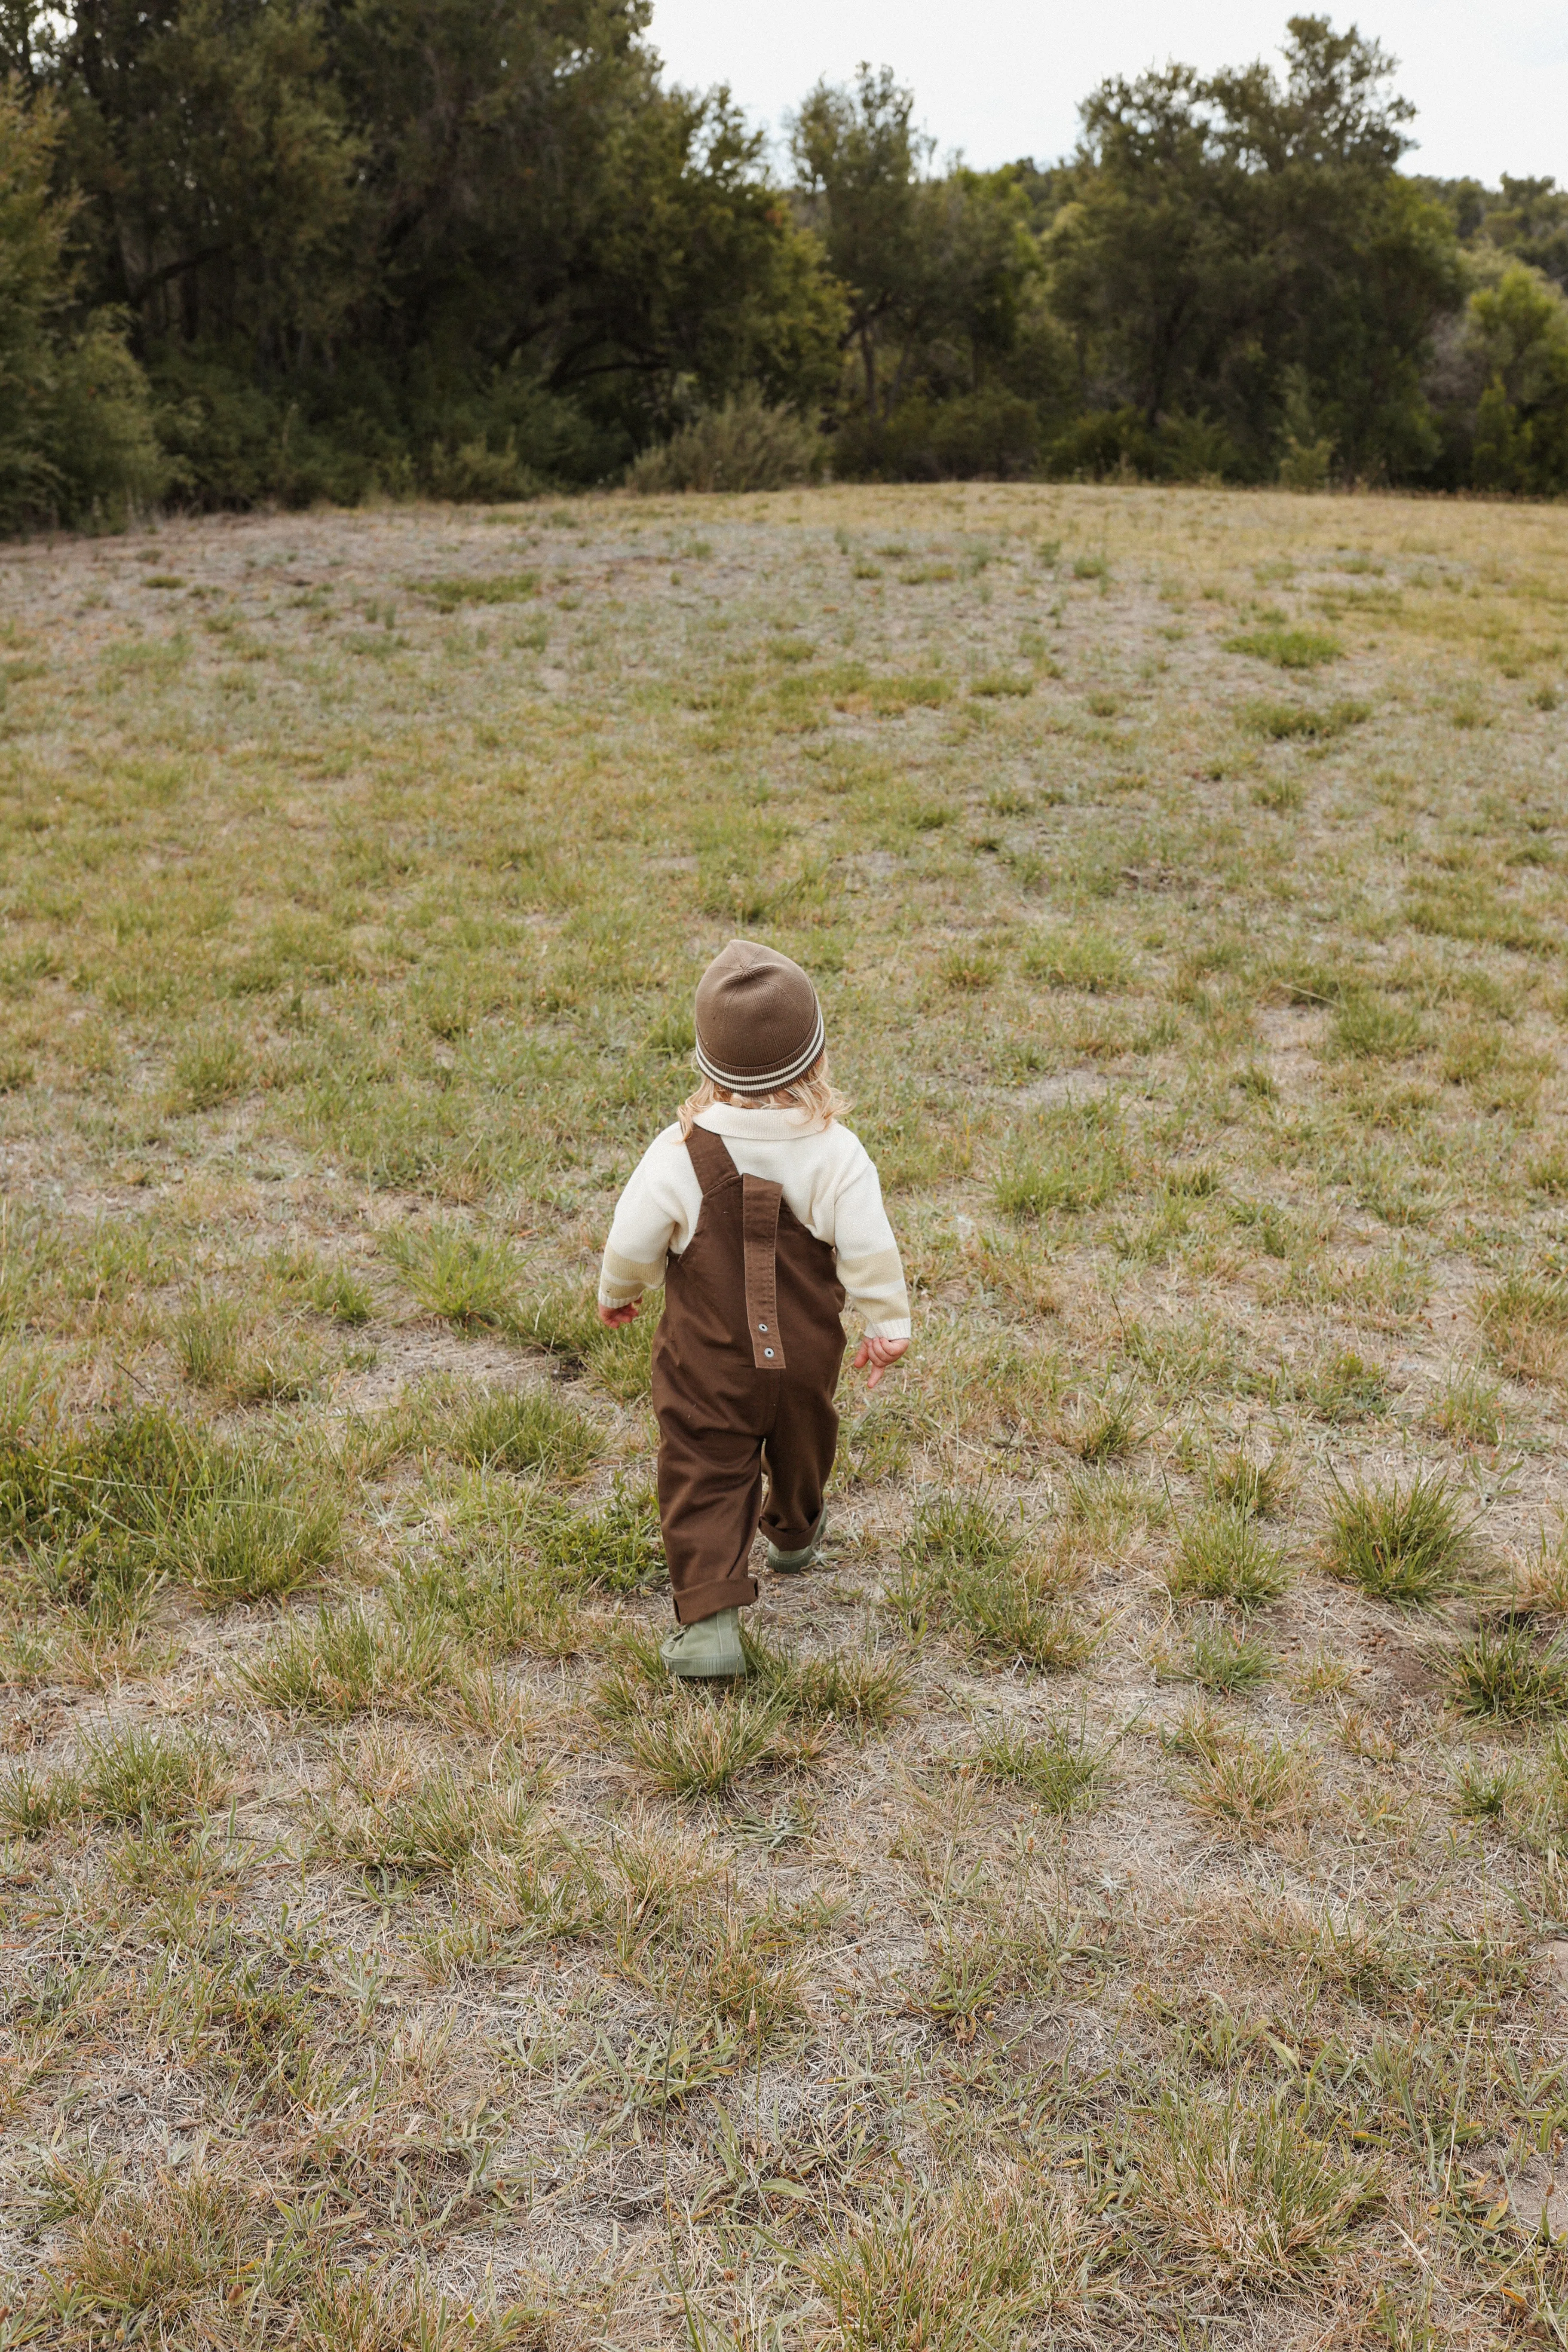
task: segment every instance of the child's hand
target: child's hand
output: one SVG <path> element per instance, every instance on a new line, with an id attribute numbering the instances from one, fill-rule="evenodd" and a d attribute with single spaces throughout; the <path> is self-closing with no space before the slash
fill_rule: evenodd
<path id="1" fill-rule="evenodd" d="M 874 1390 L 888 1369 L 905 1354 L 910 1344 L 908 1339 L 862 1338 L 850 1369 L 858 1370 L 869 1364 L 871 1368 L 867 1383 L 868 1391 Z"/>
<path id="2" fill-rule="evenodd" d="M 634 1300 L 619 1306 L 607 1307 L 601 1303 L 597 1303 L 597 1314 L 602 1324 L 611 1328 L 627 1325 L 639 1315 L 639 1303 Z"/>

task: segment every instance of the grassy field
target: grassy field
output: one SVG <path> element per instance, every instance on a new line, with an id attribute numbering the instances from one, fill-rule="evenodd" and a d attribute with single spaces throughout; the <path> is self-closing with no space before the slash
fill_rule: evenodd
<path id="1" fill-rule="evenodd" d="M 1568 510 L 1185 491 L 979 487 L 172 523 L 126 539 L 10 547 L 0 570 L 0 1537 L 4 2045 L 0 2086 L 0 2345 L 375 2352 L 617 2348 L 1568 2346 L 1568 1163 L 1563 1030 L 1568 1016 Z M 705 959 L 743 930 L 810 968 L 917 1286 L 914 1352 L 870 1405 L 847 1384 L 830 1568 L 763 1597 L 751 1682 L 715 1696 L 665 1685 L 647 1336 L 596 1328 L 592 1278 L 617 1185 L 689 1085 L 689 997 Z"/>

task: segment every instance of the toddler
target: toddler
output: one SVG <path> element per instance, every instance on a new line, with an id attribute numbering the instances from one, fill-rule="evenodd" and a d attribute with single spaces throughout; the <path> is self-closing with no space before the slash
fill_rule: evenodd
<path id="1" fill-rule="evenodd" d="M 824 1490 L 837 1445 L 834 1397 L 846 1340 L 839 1314 L 847 1296 L 864 1326 L 854 1364 L 873 1386 L 909 1346 L 910 1309 L 902 1269 L 872 1160 L 837 1118 L 846 1106 L 828 1077 L 822 1013 L 811 981 L 795 962 L 765 946 L 736 940 L 708 967 L 696 991 L 696 1061 L 703 1081 L 644 1155 L 617 1203 L 601 1268 L 598 1316 L 609 1327 L 633 1320 L 644 1288 L 664 1281 L 667 1297 L 652 1350 L 652 1396 L 659 1430 L 658 1500 L 678 1627 L 661 1647 L 666 1666 L 679 1677 L 728 1677 L 746 1672 L 737 1610 L 758 1597 L 747 1563 L 760 1519 L 773 1572 L 801 1573 L 817 1559 L 824 1535 Z"/>

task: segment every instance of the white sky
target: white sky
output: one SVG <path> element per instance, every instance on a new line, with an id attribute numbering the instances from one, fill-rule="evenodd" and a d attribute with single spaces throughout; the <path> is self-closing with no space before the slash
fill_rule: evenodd
<path id="1" fill-rule="evenodd" d="M 1043 163 L 1070 152 L 1077 133 L 1076 102 L 1100 79 L 1177 58 L 1206 69 L 1273 53 L 1290 13 L 1329 13 L 1339 28 L 1354 21 L 1401 61 L 1395 86 L 1419 108 L 1408 168 L 1447 175 L 1551 174 L 1568 184 L 1568 0 L 1496 0 L 1478 10 L 1471 0 L 1379 0 L 1356 13 L 1304 0 L 1281 0 L 1276 11 L 1219 0 L 1175 7 L 1132 0 L 1067 6 L 1055 0 L 655 0 L 652 37 L 674 81 L 700 88 L 725 79 L 751 116 L 773 131 L 820 74 L 843 80 L 861 58 L 889 66 L 916 93 L 918 114 L 943 153 L 959 147 L 971 163 L 984 168 L 1027 154 Z"/>

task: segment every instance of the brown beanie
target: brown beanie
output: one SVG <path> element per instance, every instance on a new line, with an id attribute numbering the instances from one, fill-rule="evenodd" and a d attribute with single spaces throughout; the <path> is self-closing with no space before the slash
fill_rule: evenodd
<path id="1" fill-rule="evenodd" d="M 815 990 L 805 972 L 790 959 L 765 946 L 735 940 L 709 965 L 698 986 L 695 1006 L 696 1061 L 706 1078 L 736 1094 L 764 1094 L 784 1088 L 808 1071 L 825 1048 L 824 1023 Z"/>

